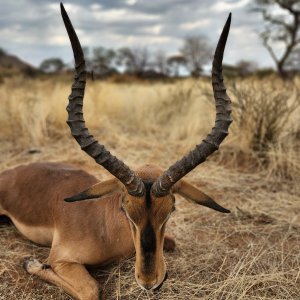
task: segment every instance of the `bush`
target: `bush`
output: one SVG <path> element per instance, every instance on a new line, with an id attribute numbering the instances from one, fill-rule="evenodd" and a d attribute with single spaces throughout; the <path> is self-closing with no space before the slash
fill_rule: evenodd
<path id="1" fill-rule="evenodd" d="M 249 80 L 230 84 L 230 92 L 233 97 L 233 107 L 234 129 L 236 132 L 240 146 L 245 152 L 252 152 L 259 160 L 263 166 L 269 166 L 271 171 L 287 177 L 292 177 L 291 173 L 299 173 L 299 167 L 297 167 L 297 155 L 299 152 L 299 126 L 296 122 L 297 118 L 292 117 L 299 114 L 300 106 L 300 91 L 296 81 L 285 82 L 275 78 L 273 81 Z"/>
<path id="2" fill-rule="evenodd" d="M 276 80 L 272 82 L 258 81 L 254 81 L 243 84 L 232 83 L 230 87 L 231 92 L 234 96 L 233 111 L 235 123 L 241 133 L 247 133 L 248 143 L 249 149 L 257 152 L 264 153 L 271 147 L 277 144 L 285 134 L 287 129 L 287 125 L 291 116 L 299 106 L 299 99 L 300 93 L 296 86 L 291 83 L 286 83 Z"/>

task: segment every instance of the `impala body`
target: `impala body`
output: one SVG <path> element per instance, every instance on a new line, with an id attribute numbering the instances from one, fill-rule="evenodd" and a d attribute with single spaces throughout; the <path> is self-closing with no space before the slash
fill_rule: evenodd
<path id="1" fill-rule="evenodd" d="M 67 203 L 63 199 L 99 182 L 95 177 L 73 166 L 60 163 L 36 163 L 22 166 L 3 172 L 0 176 L 0 215 L 5 215 L 9 217 L 21 233 L 35 243 L 52 247 L 49 259 L 50 264 L 52 255 L 62 255 L 66 259 L 83 264 L 92 265 L 103 265 L 121 258 L 131 256 L 134 252 L 134 244 L 128 220 L 121 206 L 123 192 L 117 190 L 111 195 L 104 197 L 99 201 L 84 201 L 75 204 Z M 101 183 L 109 185 L 114 183 L 116 179 L 111 179 Z M 172 247 L 172 242 L 167 245 Z"/>
<path id="2" fill-rule="evenodd" d="M 135 275 L 137 283 L 146 290 L 152 290 L 160 287 L 166 277 L 166 267 L 163 255 L 163 249 L 174 249 L 176 243 L 169 237 L 165 236 L 166 224 L 175 207 L 175 194 L 179 194 L 188 200 L 224 213 L 230 212 L 204 193 L 184 180 L 184 176 L 202 162 L 217 149 L 228 133 L 228 128 L 231 122 L 231 114 L 230 100 L 223 85 L 222 70 L 222 59 L 230 25 L 231 15 L 227 20 L 218 43 L 213 62 L 212 81 L 216 107 L 216 119 L 215 126 L 207 137 L 189 153 L 171 166 L 165 171 L 154 165 L 145 165 L 133 171 L 120 160 L 109 153 L 89 132 L 85 125 L 82 108 L 86 79 L 86 73 L 83 53 L 79 40 L 64 8 L 61 3 L 62 16 L 71 42 L 76 65 L 75 78 L 69 98 L 68 113 L 68 124 L 74 137 L 84 151 L 114 176 L 110 179 L 99 183 L 95 177 L 77 168 L 68 165 L 56 163 L 41 163 L 18 167 L 0 174 L 0 215 L 7 215 L 23 235 L 34 242 L 51 247 L 47 265 L 42 264 L 33 258 L 26 259 L 24 266 L 28 272 L 61 287 L 76 299 L 92 300 L 101 298 L 99 285 L 87 272 L 85 265 L 103 265 L 136 254 Z"/>

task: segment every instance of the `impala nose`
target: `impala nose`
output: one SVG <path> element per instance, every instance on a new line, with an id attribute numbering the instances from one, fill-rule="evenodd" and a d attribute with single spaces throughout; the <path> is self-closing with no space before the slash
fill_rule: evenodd
<path id="1" fill-rule="evenodd" d="M 150 283 L 151 284 L 144 284 L 143 286 L 146 290 L 150 290 L 154 287 L 156 282 L 154 284 Z"/>
<path id="2" fill-rule="evenodd" d="M 138 284 L 143 288 L 146 290 L 150 290 L 154 288 L 157 282 L 156 280 L 154 281 L 148 282 L 144 282 L 140 280 L 138 280 Z"/>
<path id="3" fill-rule="evenodd" d="M 149 282 L 143 282 L 141 279 L 140 281 L 139 275 L 137 281 L 140 286 L 146 290 L 150 290 L 157 291 L 161 288 L 164 282 L 168 277 L 168 273 L 166 271 L 164 278 L 161 282 L 162 283 L 158 283 L 157 280 L 156 280 Z"/>

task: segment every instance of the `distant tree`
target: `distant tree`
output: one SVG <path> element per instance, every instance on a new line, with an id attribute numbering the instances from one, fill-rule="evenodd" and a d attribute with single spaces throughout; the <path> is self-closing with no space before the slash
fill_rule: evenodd
<path id="1" fill-rule="evenodd" d="M 4 57 L 3 56 L 7 55 L 7 52 L 2 48 L 0 48 L 0 57 Z"/>
<path id="2" fill-rule="evenodd" d="M 187 63 L 187 67 L 190 71 L 191 75 L 196 77 L 201 74 L 203 69 L 203 65 L 209 61 L 211 57 L 212 49 L 206 37 L 202 35 L 196 36 L 185 37 L 183 45 L 180 51 L 185 58 Z"/>
<path id="3" fill-rule="evenodd" d="M 93 71 L 97 74 L 103 75 L 108 73 L 112 71 L 111 70 L 115 69 L 115 61 L 117 56 L 116 52 L 112 49 L 107 49 L 103 47 L 98 47 L 93 50 L 93 57 L 92 61 Z"/>
<path id="4" fill-rule="evenodd" d="M 42 74 L 41 70 L 36 69 L 30 66 L 25 67 L 22 71 L 22 72 L 25 77 L 31 78 L 35 78 L 41 75 Z"/>
<path id="5" fill-rule="evenodd" d="M 156 70 L 160 73 L 166 75 L 168 74 L 168 64 L 166 55 L 164 51 L 160 50 L 158 50 L 158 51 L 154 53 L 153 61 L 153 65 Z"/>
<path id="6" fill-rule="evenodd" d="M 55 73 L 61 71 L 64 67 L 65 65 L 63 61 L 59 58 L 51 58 L 43 61 L 40 65 L 39 69 L 43 71 L 43 72 L 50 73 Z"/>
<path id="7" fill-rule="evenodd" d="M 186 58 L 182 55 L 178 54 L 179 55 L 173 55 L 169 57 L 168 57 L 167 61 L 168 69 L 168 73 L 173 76 L 178 77 L 179 75 L 180 66 L 181 67 L 185 67 L 187 63 L 187 62 Z"/>
<path id="8" fill-rule="evenodd" d="M 287 71 L 296 66 L 299 68 L 299 62 L 300 44 L 300 0 L 255 0 L 255 4 L 252 10 L 261 12 L 266 24 L 264 31 L 260 34 L 264 45 L 270 54 L 276 65 L 279 75 L 284 78 L 287 76 Z M 279 55 L 274 49 L 275 44 L 279 42 L 283 45 L 283 50 Z"/>
<path id="9" fill-rule="evenodd" d="M 130 74 L 140 75 L 141 74 L 146 71 L 146 70 L 150 63 L 150 57 L 148 49 L 145 47 L 141 48 L 122 48 L 118 50 L 118 64 L 123 67 L 124 67 L 126 72 Z"/>
<path id="10" fill-rule="evenodd" d="M 241 60 L 236 64 L 237 71 L 239 76 L 243 77 L 254 73 L 258 68 L 258 67 L 257 63 L 253 61 Z"/>
<path id="11" fill-rule="evenodd" d="M 287 71 L 288 70 L 293 71 L 299 73 L 300 71 L 300 47 L 291 53 L 291 54 L 285 65 Z"/>
<path id="12" fill-rule="evenodd" d="M 93 66 L 93 58 L 91 54 L 90 48 L 86 46 L 82 47 L 85 59 L 86 67 L 89 73 L 90 71 L 91 73 Z"/>

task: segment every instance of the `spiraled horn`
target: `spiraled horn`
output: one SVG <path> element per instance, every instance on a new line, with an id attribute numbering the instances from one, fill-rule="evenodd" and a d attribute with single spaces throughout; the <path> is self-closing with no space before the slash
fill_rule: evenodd
<path id="1" fill-rule="evenodd" d="M 67 122 L 71 130 L 71 133 L 83 150 L 90 156 L 95 159 L 96 162 L 101 165 L 124 184 L 127 189 L 129 194 L 133 196 L 139 197 L 143 196 L 145 188 L 141 179 L 127 166 L 120 160 L 114 156 L 101 144 L 91 135 L 85 125 L 82 108 L 86 82 L 86 72 L 84 56 L 79 40 L 68 16 L 62 3 L 61 4 L 61 14 L 72 46 L 75 62 L 75 76 L 74 81 L 69 99 L 69 103 L 67 107 L 68 115 L 68 120 Z"/>
<path id="2" fill-rule="evenodd" d="M 216 116 L 215 125 L 209 135 L 188 154 L 174 164 L 158 178 L 152 187 L 152 192 L 155 196 L 160 197 L 167 195 L 174 184 L 197 166 L 205 161 L 208 156 L 218 149 L 220 144 L 228 134 L 228 129 L 232 121 L 230 114 L 231 110 L 230 99 L 226 93 L 226 89 L 223 83 L 222 67 L 222 63 L 224 51 L 230 27 L 231 19 L 231 12 L 222 32 L 215 52 L 212 69 L 212 85 L 214 94 L 216 109 Z"/>

